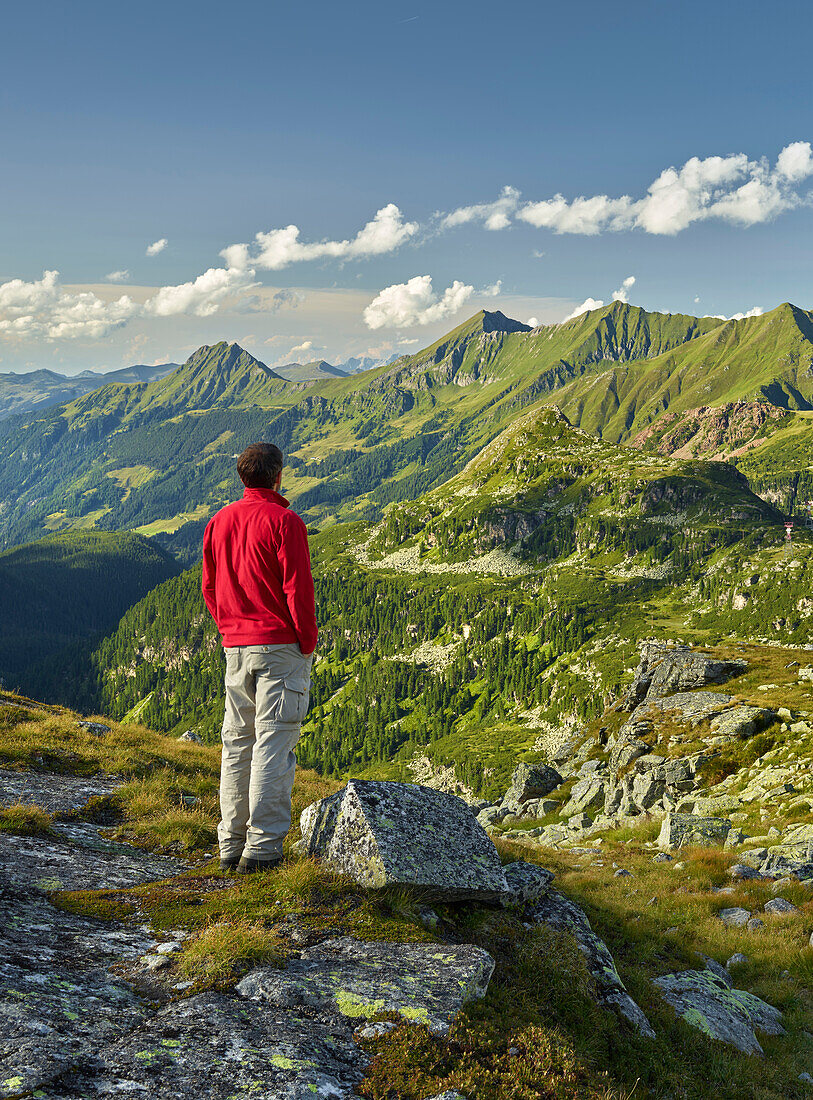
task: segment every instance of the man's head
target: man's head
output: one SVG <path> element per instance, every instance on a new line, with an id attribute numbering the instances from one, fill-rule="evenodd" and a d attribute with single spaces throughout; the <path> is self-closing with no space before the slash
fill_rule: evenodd
<path id="1" fill-rule="evenodd" d="M 256 488 L 276 489 L 279 485 L 281 472 L 283 467 L 283 455 L 279 448 L 272 444 L 262 443 L 250 444 L 237 459 L 237 471 L 245 487 Z"/>

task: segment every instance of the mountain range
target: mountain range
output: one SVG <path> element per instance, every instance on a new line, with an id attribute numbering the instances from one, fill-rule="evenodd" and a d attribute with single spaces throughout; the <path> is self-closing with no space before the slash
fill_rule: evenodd
<path id="1" fill-rule="evenodd" d="M 178 368 L 175 362 L 153 365 L 135 365 L 109 372 L 83 371 L 76 375 L 68 376 L 44 369 L 23 373 L 0 373 L 0 420 L 18 413 L 24 413 L 67 402 L 110 383 L 135 384 L 154 381 Z"/>
<path id="2" fill-rule="evenodd" d="M 807 312 L 786 304 L 762 316 L 737 321 L 659 314 L 617 302 L 564 323 L 532 329 L 497 312 L 481 312 L 423 350 L 358 375 L 336 376 L 317 363 L 317 380 L 288 380 L 233 343 L 201 348 L 171 373 L 148 382 L 107 384 L 60 406 L 7 418 L 0 427 L 0 539 L 6 548 L 59 529 L 83 526 L 113 530 L 128 529 L 152 536 L 187 561 L 195 557 L 202 521 L 238 491 L 232 456 L 255 438 L 275 439 L 288 456 L 285 491 L 310 523 L 377 518 L 389 502 L 411 499 L 449 479 L 519 415 L 536 406 L 555 405 L 573 424 L 609 442 L 665 453 L 726 458 L 755 479 L 755 487 L 790 512 L 812 495 L 809 421 L 813 403 L 813 323 Z M 725 428 L 717 423 L 727 408 Z"/>

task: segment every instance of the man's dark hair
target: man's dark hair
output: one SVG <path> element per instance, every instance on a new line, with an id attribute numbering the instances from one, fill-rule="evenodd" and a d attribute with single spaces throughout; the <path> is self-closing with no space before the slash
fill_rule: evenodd
<path id="1" fill-rule="evenodd" d="M 282 453 L 279 448 L 272 444 L 259 442 L 248 446 L 237 459 L 237 471 L 245 487 L 273 489 L 284 464 Z"/>

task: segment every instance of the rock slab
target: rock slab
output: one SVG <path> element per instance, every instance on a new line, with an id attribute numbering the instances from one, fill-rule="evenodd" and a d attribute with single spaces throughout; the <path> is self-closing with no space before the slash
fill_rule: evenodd
<path id="1" fill-rule="evenodd" d="M 605 943 L 595 934 L 585 913 L 572 901 L 554 890 L 549 890 L 532 911 L 530 919 L 539 924 L 570 933 L 586 959 L 588 969 L 595 981 L 598 992 L 598 1002 L 604 1007 L 614 1011 L 628 1021 L 641 1034 L 649 1038 L 655 1038 L 655 1033 L 644 1013 L 630 996 L 617 970 L 611 954 Z"/>
<path id="2" fill-rule="evenodd" d="M 300 819 L 302 838 L 298 848 L 304 854 L 320 857 L 331 869 L 347 875 L 366 888 L 400 885 L 420 887 L 437 897 L 450 900 L 496 900 L 509 890 L 500 858 L 490 838 L 464 801 L 455 796 L 417 785 L 383 781 L 352 780 L 342 790 L 305 808 Z"/>
<path id="3" fill-rule="evenodd" d="M 445 1033 L 454 1017 L 466 1002 L 484 996 L 495 965 L 494 959 L 485 950 L 469 944 L 453 945 L 442 944 L 365 942 L 347 936 L 323 942 L 302 952 L 301 958 L 289 961 L 285 970 L 268 967 L 254 969 L 237 985 L 237 991 L 244 997 L 283 1009 L 309 1008 L 319 1012 L 360 1021 L 384 1012 L 394 1012 L 411 1022 L 424 1024 L 437 1034 Z"/>

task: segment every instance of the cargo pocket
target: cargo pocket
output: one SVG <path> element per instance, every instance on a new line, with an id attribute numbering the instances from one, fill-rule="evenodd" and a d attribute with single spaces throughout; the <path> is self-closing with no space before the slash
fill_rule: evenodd
<path id="1" fill-rule="evenodd" d="M 301 723 L 304 719 L 308 708 L 310 679 L 301 673 L 293 673 L 284 677 L 280 704 L 279 721 L 289 723 Z"/>

